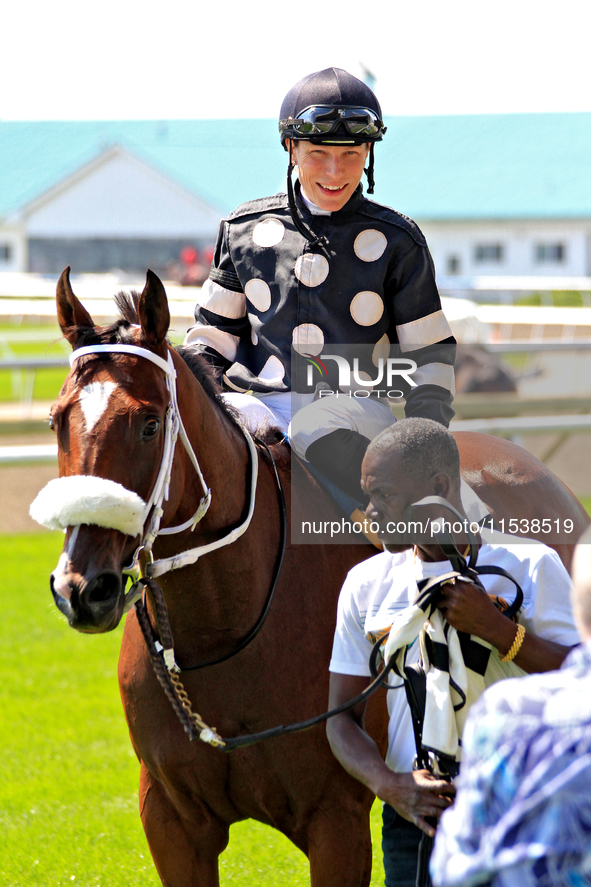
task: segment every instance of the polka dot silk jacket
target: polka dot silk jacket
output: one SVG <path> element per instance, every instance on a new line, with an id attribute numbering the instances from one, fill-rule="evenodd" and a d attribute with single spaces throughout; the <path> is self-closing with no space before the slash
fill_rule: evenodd
<path id="1" fill-rule="evenodd" d="M 361 185 L 343 209 L 328 215 L 313 215 L 302 202 L 296 185 L 298 210 L 317 242 L 312 244 L 295 228 L 285 194 L 246 202 L 221 223 L 210 276 L 201 291 L 195 312 L 196 324 L 189 331 L 184 344 L 199 348 L 219 371 L 230 390 L 264 393 L 294 390 L 306 391 L 305 375 L 299 374 L 296 384 L 294 356 L 320 357 L 338 345 L 365 346 L 375 372 L 379 356 L 388 357 L 391 345 L 397 345 L 400 356 L 413 358 L 419 367 L 413 375 L 416 387 L 405 390 L 406 415 L 431 418 L 447 426 L 453 414 L 455 340 L 441 306 L 435 280 L 433 263 L 423 235 L 414 222 L 391 209 L 364 198 Z"/>

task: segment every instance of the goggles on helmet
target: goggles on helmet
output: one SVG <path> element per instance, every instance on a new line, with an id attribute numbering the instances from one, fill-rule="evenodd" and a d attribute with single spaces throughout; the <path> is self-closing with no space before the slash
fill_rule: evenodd
<path id="1" fill-rule="evenodd" d="M 346 106 L 338 107 L 327 105 L 316 105 L 307 108 L 300 112 L 297 118 L 290 117 L 279 121 L 279 130 L 283 137 L 317 138 L 325 136 L 344 128 L 348 134 L 358 139 L 365 137 L 372 140 L 377 140 L 381 139 L 386 130 L 382 120 L 371 110 L 367 108 Z"/>

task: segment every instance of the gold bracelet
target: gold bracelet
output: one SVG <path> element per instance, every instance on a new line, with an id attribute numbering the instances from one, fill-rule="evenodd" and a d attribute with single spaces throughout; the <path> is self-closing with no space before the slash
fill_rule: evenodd
<path id="1" fill-rule="evenodd" d="M 500 661 L 507 663 L 512 661 L 518 653 L 522 645 L 526 632 L 524 625 L 518 624 L 515 638 L 512 645 L 505 656 L 500 657 Z"/>

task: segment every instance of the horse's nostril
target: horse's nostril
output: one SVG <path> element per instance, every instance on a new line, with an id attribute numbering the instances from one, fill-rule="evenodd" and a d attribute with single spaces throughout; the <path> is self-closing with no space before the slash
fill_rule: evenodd
<path id="1" fill-rule="evenodd" d="M 72 607 L 70 601 L 65 597 L 63 595 L 57 587 L 54 574 L 51 574 L 50 581 L 50 589 L 55 603 L 58 608 L 68 619 L 69 622 L 72 617 Z"/>
<path id="2" fill-rule="evenodd" d="M 93 582 L 86 595 L 87 604 L 98 604 L 111 601 L 119 595 L 121 585 L 119 577 L 111 573 L 105 573 L 96 577 L 95 581 Z"/>

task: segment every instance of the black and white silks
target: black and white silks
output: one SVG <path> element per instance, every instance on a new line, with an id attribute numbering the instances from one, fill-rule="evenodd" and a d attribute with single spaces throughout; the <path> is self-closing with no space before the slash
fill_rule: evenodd
<path id="1" fill-rule="evenodd" d="M 210 277 L 201 291 L 195 313 L 196 323 L 188 332 L 185 343 L 203 352 L 233 390 L 263 393 L 307 390 L 305 380 L 295 378 L 292 363 L 292 346 L 299 355 L 320 356 L 334 345 L 367 345 L 375 368 L 379 356 L 389 356 L 390 345 L 399 345 L 401 356 L 413 358 L 419 366 L 413 377 L 417 387 L 405 389 L 406 415 L 431 418 L 447 426 L 453 414 L 455 340 L 442 310 L 435 281 L 433 265 L 424 237 L 415 223 L 393 210 L 366 199 L 359 188 L 344 208 L 327 216 L 312 214 L 302 201 L 296 184 L 297 209 L 318 240 L 312 245 L 294 226 L 285 193 L 245 203 L 221 223 Z"/>
<path id="2" fill-rule="evenodd" d="M 420 662 L 426 678 L 425 709 L 421 740 L 423 749 L 445 762 L 459 763 L 461 759 L 461 737 L 470 708 L 491 682 L 508 677 L 522 676 L 526 673 L 513 662 L 502 662 L 491 644 L 475 636 L 456 631 L 446 620 L 434 605 L 432 590 L 421 580 L 417 601 L 398 614 L 389 628 L 370 634 L 369 639 L 374 642 L 387 635 L 383 648 L 383 658 L 386 663 L 394 656 L 394 672 L 406 679 L 405 667 L 408 649 L 416 640 L 419 644 Z M 491 662 L 494 656 L 494 678 L 485 681 L 485 674 Z M 458 573 L 449 573 L 450 582 Z M 438 580 L 445 583 L 446 575 L 442 575 Z"/>

